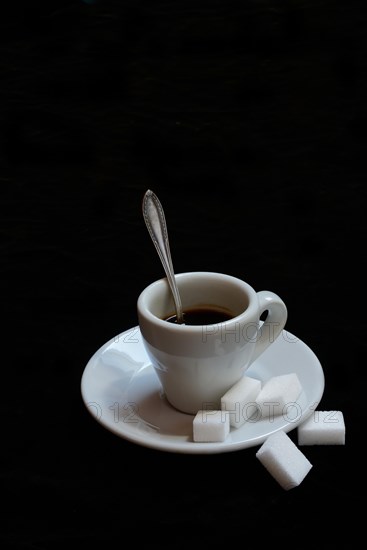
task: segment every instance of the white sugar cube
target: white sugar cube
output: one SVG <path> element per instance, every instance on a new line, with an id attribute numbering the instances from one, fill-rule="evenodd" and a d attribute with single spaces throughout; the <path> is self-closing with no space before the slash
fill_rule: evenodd
<path id="1" fill-rule="evenodd" d="M 254 413 L 258 412 L 255 401 L 261 389 L 261 381 L 247 376 L 243 376 L 240 380 L 229 389 L 221 398 L 221 409 L 229 412 L 230 426 L 237 428 L 244 424 L 246 420 L 252 417 Z"/>
<path id="2" fill-rule="evenodd" d="M 284 431 L 281 430 L 270 435 L 257 452 L 256 456 L 267 470 L 280 485 L 283 489 L 288 490 L 297 486 L 301 483 L 312 467 L 312 465 L 306 457 Z"/>
<path id="3" fill-rule="evenodd" d="M 302 390 L 302 386 L 296 373 L 291 373 L 287 374 L 275 376 L 266 381 L 256 399 L 262 417 L 271 417 L 275 415 L 285 414 L 288 418 L 292 414 L 294 414 L 293 408 L 295 407 L 296 400 L 299 396 Z M 295 413 L 299 412 L 297 409 Z"/>
<path id="4" fill-rule="evenodd" d="M 299 445 L 345 445 L 345 424 L 343 414 L 341 411 L 314 411 L 314 413 L 301 424 L 297 428 Z"/>
<path id="5" fill-rule="evenodd" d="M 193 439 L 197 442 L 221 442 L 225 440 L 229 433 L 230 429 L 229 416 L 226 412 L 219 410 L 199 410 L 193 420 Z"/>

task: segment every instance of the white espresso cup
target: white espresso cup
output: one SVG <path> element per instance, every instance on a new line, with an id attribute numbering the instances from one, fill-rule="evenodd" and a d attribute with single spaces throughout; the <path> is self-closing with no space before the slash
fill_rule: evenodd
<path id="1" fill-rule="evenodd" d="M 180 411 L 196 415 L 198 410 L 220 408 L 220 401 L 225 392 L 240 379 L 248 368 L 276 339 L 284 328 L 287 318 L 287 308 L 280 297 L 269 291 L 256 292 L 250 285 L 238 278 L 226 274 L 211 272 L 188 272 L 175 275 L 181 298 L 185 319 L 189 320 L 189 311 L 200 310 L 206 318 L 205 311 L 210 310 L 213 315 L 208 324 L 179 324 L 165 320 L 175 314 L 174 304 L 167 279 L 163 278 L 152 283 L 141 292 L 137 302 L 138 321 L 145 348 L 160 381 L 167 400 Z M 226 320 L 212 323 L 216 313 L 226 313 Z M 266 310 L 268 313 L 265 322 L 260 321 L 260 317 Z"/>

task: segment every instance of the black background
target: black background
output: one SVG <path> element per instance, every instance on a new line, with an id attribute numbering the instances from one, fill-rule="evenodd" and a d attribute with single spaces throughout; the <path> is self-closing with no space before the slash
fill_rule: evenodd
<path id="1" fill-rule="evenodd" d="M 0 231 L 2 311 L 1 405 L 2 411 L 1 492 L 3 505 L 1 535 L 4 548 L 55 549 L 73 542 L 89 547 L 124 548 L 131 533 L 133 544 L 166 544 L 176 546 L 244 543 L 252 536 L 258 545 L 314 543 L 321 532 L 330 542 L 356 536 L 362 528 L 355 515 L 365 501 L 363 464 L 365 356 L 365 271 L 367 108 L 367 10 L 363 1 L 178 1 L 109 0 L 12 3 L 0 9 Z M 164 274 L 140 213 L 142 197 L 147 188 L 156 191 L 166 212 L 175 272 L 195 270 L 221 271 L 243 278 L 257 290 L 268 289 L 280 294 L 288 306 L 287 329 L 314 350 L 324 369 L 326 384 L 320 410 L 342 410 L 346 425 L 346 445 L 304 448 L 313 468 L 300 486 L 285 492 L 255 458 L 256 448 L 216 455 L 194 456 L 163 452 L 135 445 L 108 432 L 92 418 L 81 399 L 80 382 L 85 366 L 95 351 L 113 336 L 137 324 L 136 301 L 141 289 Z"/>

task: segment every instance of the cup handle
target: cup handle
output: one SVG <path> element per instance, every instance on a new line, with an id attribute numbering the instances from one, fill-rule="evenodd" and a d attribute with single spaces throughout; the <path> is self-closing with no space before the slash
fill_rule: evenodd
<path id="1" fill-rule="evenodd" d="M 285 304 L 279 296 L 270 291 L 261 291 L 257 293 L 259 304 L 259 317 L 266 311 L 268 311 L 267 318 L 260 328 L 259 335 L 251 361 L 251 363 L 257 359 L 278 337 L 282 331 L 287 321 L 287 309 Z"/>

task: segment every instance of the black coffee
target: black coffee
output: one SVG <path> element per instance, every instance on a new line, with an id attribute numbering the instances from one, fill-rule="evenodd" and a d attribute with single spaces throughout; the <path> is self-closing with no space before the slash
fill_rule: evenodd
<path id="1" fill-rule="evenodd" d="M 185 310 L 183 314 L 184 318 L 184 323 L 187 325 L 210 325 L 224 322 L 229 320 L 235 316 L 227 310 L 206 306 L 208 307 L 202 306 L 204 307 L 198 307 Z M 176 315 L 172 315 L 165 319 L 165 320 L 171 323 L 177 323 L 177 319 Z"/>

